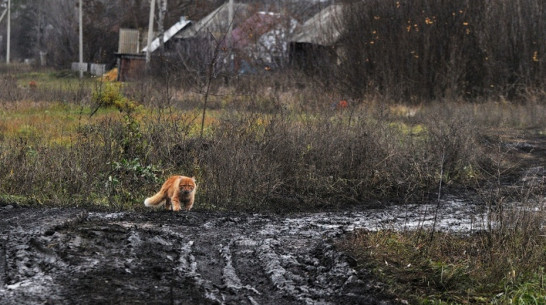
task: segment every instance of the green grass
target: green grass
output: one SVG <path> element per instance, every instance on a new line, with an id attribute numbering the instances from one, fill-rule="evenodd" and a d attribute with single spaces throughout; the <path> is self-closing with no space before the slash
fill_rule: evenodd
<path id="1" fill-rule="evenodd" d="M 3 109 L 0 108 L 0 114 L 3 119 L 0 123 L 0 136 L 5 139 L 15 139 L 19 138 L 28 139 L 40 139 L 57 144 L 68 144 L 73 136 L 75 136 L 80 126 L 99 121 L 107 117 L 119 115 L 114 109 L 103 108 L 98 111 L 93 117 L 88 116 L 92 111 L 91 106 L 81 106 L 59 102 L 53 103 L 18 102 Z"/>
<path id="2" fill-rule="evenodd" d="M 506 304 L 529 305 L 542 305 L 546 304 L 546 287 L 544 281 L 544 267 L 539 267 L 538 271 L 528 276 L 526 281 L 515 283 L 507 283 L 505 291 L 495 296 L 492 301 L 493 304 Z"/>

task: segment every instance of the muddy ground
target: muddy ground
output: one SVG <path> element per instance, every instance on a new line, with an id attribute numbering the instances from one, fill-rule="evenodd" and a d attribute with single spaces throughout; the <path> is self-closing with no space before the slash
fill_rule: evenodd
<path id="1" fill-rule="evenodd" d="M 101 303 L 124 304 L 330 304 L 386 304 L 390 299 L 381 296 L 380 289 L 366 274 L 356 272 L 347 257 L 335 250 L 331 239 L 344 232 L 338 220 L 313 224 L 309 219 L 305 225 L 297 218 L 281 218 L 274 216 L 234 214 L 229 215 L 204 212 L 174 213 L 160 211 L 145 213 L 107 213 L 65 208 L 41 209 L 8 206 L 0 208 L 2 235 L 0 242 L 0 277 L 2 304 L 90 304 Z"/>
<path id="2" fill-rule="evenodd" d="M 483 229 L 486 218 L 482 207 L 460 197 L 447 197 L 439 204 L 394 206 L 383 209 L 324 213 L 311 213 L 286 216 L 276 215 L 208 212 L 199 210 L 185 213 L 149 210 L 116 213 L 74 208 L 36 208 L 18 206 L 5 203 L 0 205 L 0 304 L 389 304 L 396 303 L 396 299 L 382 294 L 383 286 L 371 277 L 366 270 L 359 270 L 352 259 L 336 249 L 335 241 L 357 228 L 378 229 L 399 229 L 431 226 L 435 213 L 439 211 L 437 229 L 458 231 Z M 526 167 L 516 173 L 521 183 L 544 183 L 546 158 L 525 159 Z M 545 155 L 545 138 L 540 136 L 540 141 L 514 145 L 515 151 L 524 157 L 535 152 Z"/>
<path id="3" fill-rule="evenodd" d="M 304 214 L 288 216 L 255 214 L 217 213 L 199 211 L 184 213 L 157 211 L 109 213 L 72 208 L 34 208 L 5 205 L 0 207 L 0 293 L 3 304 L 282 304 L 388 304 L 393 302 L 391 298 L 382 294 L 382 285 L 373 279 L 364 271 L 357 271 L 351 258 L 335 249 L 335 241 L 357 228 L 371 229 L 411 227 L 430 224 L 433 217 L 432 206 L 415 205 L 377 210 Z M 480 219 L 466 217 L 475 207 L 461 202 L 445 201 L 446 207 L 438 227 L 444 230 L 464 230 L 476 225 Z"/>

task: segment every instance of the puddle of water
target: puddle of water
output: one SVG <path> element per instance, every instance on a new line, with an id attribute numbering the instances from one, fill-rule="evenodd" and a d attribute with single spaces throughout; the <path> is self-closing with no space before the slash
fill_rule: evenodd
<path id="1" fill-rule="evenodd" d="M 359 229 L 364 229 L 373 231 L 386 229 L 393 230 L 411 230 L 420 228 L 431 229 L 436 221 L 435 230 L 454 232 L 468 232 L 485 229 L 487 214 L 482 207 L 456 199 L 442 200 L 439 204 L 412 204 L 392 206 L 386 208 L 356 212 L 328 213 L 320 213 L 295 216 L 284 220 L 281 226 L 272 224 L 266 226 L 260 231 L 262 235 L 287 234 L 293 234 L 313 236 L 317 234 L 325 234 L 331 237 L 338 234 L 349 232 Z"/>

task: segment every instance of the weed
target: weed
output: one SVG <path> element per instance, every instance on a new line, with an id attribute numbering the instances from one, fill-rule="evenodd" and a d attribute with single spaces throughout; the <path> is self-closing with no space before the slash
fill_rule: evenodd
<path id="1" fill-rule="evenodd" d="M 507 284 L 504 292 L 497 294 L 493 299 L 491 303 L 494 304 L 515 304 L 519 305 L 536 304 L 546 304 L 546 288 L 544 285 L 544 268 L 540 267 L 538 271 L 531 274 L 528 278 L 528 280 L 523 282 L 515 281 L 515 273 L 507 275 Z"/>
<path id="2" fill-rule="evenodd" d="M 436 232 L 435 239 L 429 240 L 430 231 L 404 232 L 383 231 L 375 232 L 361 231 L 340 243 L 340 247 L 356 257 L 362 268 L 370 269 L 385 282 L 389 284 L 392 294 L 405 296 L 414 303 L 432 304 L 457 303 L 534 304 L 543 304 L 545 295 L 543 267 L 539 267 L 546 258 L 546 241 L 539 237 L 530 237 L 523 231 L 513 232 L 509 235 L 500 234 L 496 231 L 490 234 L 478 233 L 467 235 L 458 235 Z M 531 238 L 531 244 L 523 241 Z"/>
<path id="3" fill-rule="evenodd" d="M 141 195 L 138 186 L 144 184 L 149 184 L 156 185 L 159 181 L 158 175 L 159 171 L 152 165 L 142 165 L 140 159 L 136 158 L 131 160 L 123 159 L 120 161 L 115 161 L 110 164 L 112 169 L 109 175 L 105 180 L 106 196 L 111 204 L 125 206 L 130 208 L 134 203 L 139 201 Z"/>
<path id="4" fill-rule="evenodd" d="M 96 109 L 103 107 L 113 107 L 117 109 L 121 112 L 130 113 L 136 109 L 138 105 L 136 102 L 131 100 L 123 95 L 122 91 L 123 83 L 109 82 L 97 82 L 97 85 L 95 89 L 92 93 L 91 99 L 94 104 L 96 104 Z"/>

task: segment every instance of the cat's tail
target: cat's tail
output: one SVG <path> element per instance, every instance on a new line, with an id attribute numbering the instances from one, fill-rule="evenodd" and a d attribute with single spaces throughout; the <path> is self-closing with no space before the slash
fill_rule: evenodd
<path id="1" fill-rule="evenodd" d="M 144 204 L 146 207 L 156 206 L 162 203 L 165 199 L 165 197 L 163 191 L 160 191 L 153 196 L 145 199 Z"/>

